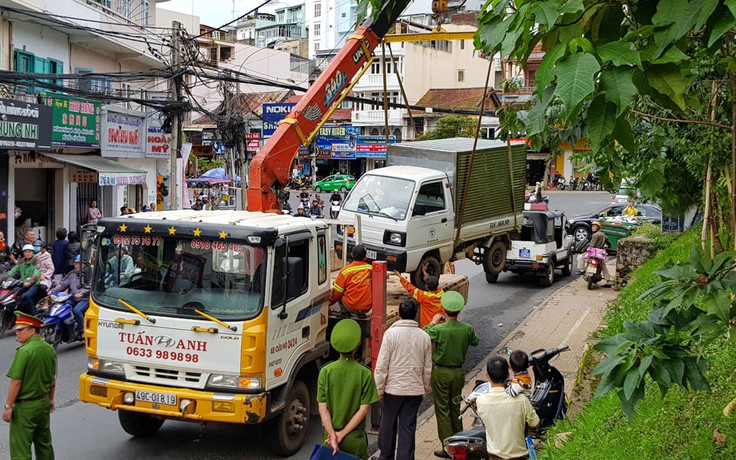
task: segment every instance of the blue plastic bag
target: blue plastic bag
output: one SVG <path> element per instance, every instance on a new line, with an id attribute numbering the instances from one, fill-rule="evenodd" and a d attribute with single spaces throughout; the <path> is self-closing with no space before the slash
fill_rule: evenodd
<path id="1" fill-rule="evenodd" d="M 336 455 L 332 455 L 333 452 L 332 447 L 325 445 L 315 445 L 315 446 L 309 460 L 360 460 L 360 458 L 356 456 L 340 451 L 338 451 Z"/>

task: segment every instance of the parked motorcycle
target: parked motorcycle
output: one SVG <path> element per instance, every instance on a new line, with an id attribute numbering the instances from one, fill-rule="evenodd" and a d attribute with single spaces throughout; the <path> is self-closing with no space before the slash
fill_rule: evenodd
<path id="1" fill-rule="evenodd" d="M 40 336 L 55 349 L 62 343 L 70 343 L 82 340 L 82 335 L 72 311 L 74 302 L 71 294 L 59 294 L 49 296 L 50 305 L 48 308 L 46 317 L 40 329 Z"/>
<path id="2" fill-rule="evenodd" d="M 564 376 L 549 362 L 562 352 L 566 351 L 570 348 L 566 346 L 560 348 L 542 349 L 531 352 L 529 362 L 533 369 L 534 379 L 534 385 L 532 391 L 531 402 L 540 420 L 540 425 L 533 431 L 536 437 L 556 421 L 566 418 L 567 404 L 564 391 Z M 461 412 L 461 418 L 468 409 L 472 410 L 473 421 L 470 429 L 461 432 L 447 438 L 443 442 L 444 450 L 454 459 L 488 459 L 486 432 L 481 419 L 477 414 L 475 403 L 478 397 L 489 392 L 492 386 L 489 381 L 476 381 L 476 387 L 464 400 L 466 405 Z M 517 397 L 526 397 L 522 395 Z"/>
<path id="3" fill-rule="evenodd" d="M 330 215 L 332 219 L 337 219 L 340 211 L 340 201 L 336 200 L 332 200 L 331 202 Z"/>
<path id="4" fill-rule="evenodd" d="M 14 278 L 6 277 L 0 284 L 0 338 L 15 325 L 15 311 L 19 301 L 24 291 L 23 282 Z"/>
<path id="5" fill-rule="evenodd" d="M 591 290 L 594 284 L 603 279 L 602 272 L 603 266 L 607 254 L 605 249 L 603 249 L 588 247 L 587 252 L 588 257 L 587 266 L 584 274 L 584 278 L 587 282 L 587 286 L 588 290 Z"/>
<path id="6" fill-rule="evenodd" d="M 569 184 L 570 190 L 578 190 L 579 184 L 580 186 L 580 182 L 577 177 L 573 176 L 570 176 L 570 178 L 568 182 Z"/>

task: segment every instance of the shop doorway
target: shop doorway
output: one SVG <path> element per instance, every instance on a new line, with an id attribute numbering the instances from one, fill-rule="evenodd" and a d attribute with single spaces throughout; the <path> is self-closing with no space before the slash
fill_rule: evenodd
<path id="1" fill-rule="evenodd" d="M 50 241 L 49 236 L 54 234 L 55 210 L 55 169 L 15 169 L 15 205 L 19 208 L 21 213 L 20 218 L 16 219 L 16 240 L 24 225 L 26 229 L 32 229 L 37 237 L 45 241 Z"/>

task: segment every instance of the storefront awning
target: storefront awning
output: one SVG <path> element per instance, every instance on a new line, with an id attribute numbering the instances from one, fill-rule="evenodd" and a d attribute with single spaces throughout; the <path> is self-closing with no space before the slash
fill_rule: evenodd
<path id="1" fill-rule="evenodd" d="M 133 185 L 144 184 L 146 179 L 146 171 L 139 169 L 117 162 L 93 155 L 43 154 L 46 156 L 52 158 L 57 161 L 97 172 L 99 185 L 103 186 L 108 185 Z"/>

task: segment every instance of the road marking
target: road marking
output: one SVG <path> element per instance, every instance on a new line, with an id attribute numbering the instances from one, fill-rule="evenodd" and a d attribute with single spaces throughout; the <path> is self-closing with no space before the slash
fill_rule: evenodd
<path id="1" fill-rule="evenodd" d="M 584 314 L 578 318 L 578 319 L 566 335 L 558 346 L 559 347 L 563 346 L 572 336 L 588 315 L 591 309 L 586 309 Z"/>

